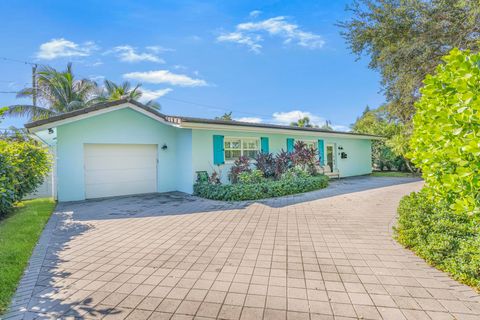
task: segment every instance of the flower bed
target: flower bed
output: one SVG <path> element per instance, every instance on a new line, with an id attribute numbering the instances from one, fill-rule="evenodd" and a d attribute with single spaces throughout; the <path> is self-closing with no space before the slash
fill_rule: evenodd
<path id="1" fill-rule="evenodd" d="M 298 177 L 290 177 L 277 180 L 265 180 L 261 182 L 248 184 L 247 183 L 227 184 L 226 185 L 218 184 L 198 183 L 194 185 L 194 194 L 201 197 L 216 200 L 232 201 L 251 200 L 255 200 L 282 196 L 306 192 L 325 188 L 328 184 L 328 177 L 321 175 L 316 176 Z"/>

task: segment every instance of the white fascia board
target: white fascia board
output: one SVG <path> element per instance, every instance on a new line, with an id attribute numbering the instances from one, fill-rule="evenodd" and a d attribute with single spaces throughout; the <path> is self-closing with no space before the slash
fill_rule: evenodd
<path id="1" fill-rule="evenodd" d="M 180 127 L 183 128 L 205 130 L 223 130 L 227 131 L 248 132 L 266 133 L 277 134 L 302 135 L 306 135 L 318 137 L 330 137 L 334 138 L 336 137 L 354 139 L 381 140 L 381 137 L 375 137 L 363 135 L 358 135 L 337 133 L 321 132 L 305 130 L 292 129 L 292 130 L 280 128 L 273 128 L 255 127 L 232 125 L 212 124 L 182 121 Z"/>
<path id="2" fill-rule="evenodd" d="M 178 127 L 178 125 L 169 122 L 164 119 L 133 104 L 129 103 L 119 105 L 106 108 L 79 115 L 74 117 L 63 119 L 28 129 L 32 133 L 33 133 L 66 124 L 85 119 L 110 112 L 119 110 L 127 108 L 130 108 L 149 117 L 162 123 L 171 126 Z"/>

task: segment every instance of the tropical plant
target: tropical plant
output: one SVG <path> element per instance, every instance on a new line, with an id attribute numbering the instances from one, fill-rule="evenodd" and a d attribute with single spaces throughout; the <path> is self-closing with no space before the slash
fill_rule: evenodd
<path id="1" fill-rule="evenodd" d="M 232 183 L 237 183 L 238 181 L 238 176 L 243 172 L 249 172 L 251 171 L 250 164 L 250 160 L 248 157 L 244 156 L 240 156 L 239 158 L 235 160 L 230 170 L 229 178 Z"/>
<path id="2" fill-rule="evenodd" d="M 310 121 L 310 118 L 307 116 L 304 117 L 299 119 L 295 122 L 291 122 L 290 126 L 303 127 L 313 127 L 313 126 Z"/>
<path id="3" fill-rule="evenodd" d="M 293 167 L 292 154 L 288 152 L 287 152 L 282 149 L 279 153 L 276 154 L 275 159 L 275 178 L 277 179 L 281 178 L 282 174 L 286 172 L 289 168 Z"/>
<path id="4" fill-rule="evenodd" d="M 25 88 L 18 92 L 17 98 L 30 98 L 35 94 L 40 105 L 21 104 L 10 106 L 6 114 L 10 116 L 27 116 L 31 120 L 35 120 L 47 118 L 54 115 L 83 108 L 98 102 L 97 95 L 97 86 L 95 82 L 87 79 L 76 79 L 72 69 L 72 65 L 70 62 L 64 71 L 60 71 L 48 66 L 43 66 L 36 72 L 37 84 L 36 88 Z"/>
<path id="5" fill-rule="evenodd" d="M 267 153 L 259 152 L 255 158 L 255 165 L 256 169 L 260 170 L 266 178 L 273 177 L 275 174 L 275 159 L 272 153 Z"/>
<path id="6" fill-rule="evenodd" d="M 139 100 L 143 94 L 140 88 L 142 84 L 138 84 L 133 88 L 129 81 L 125 81 L 120 84 L 116 84 L 115 82 L 105 79 L 103 88 L 98 98 L 99 101 L 113 101 L 122 99 L 126 99 Z M 160 104 L 154 100 L 150 100 L 144 104 L 155 109 L 160 109 Z"/>
<path id="7" fill-rule="evenodd" d="M 221 116 L 217 117 L 215 117 L 215 120 L 221 120 L 232 121 L 233 119 L 232 114 L 232 110 L 231 112 L 225 113 Z"/>
<path id="8" fill-rule="evenodd" d="M 299 167 L 306 172 L 312 175 L 318 174 L 317 166 L 318 168 L 319 163 L 317 159 L 317 155 L 318 153 L 316 148 L 312 147 L 308 147 L 305 142 L 299 140 L 295 142 L 293 151 L 291 155 L 292 162 L 294 167 Z"/>

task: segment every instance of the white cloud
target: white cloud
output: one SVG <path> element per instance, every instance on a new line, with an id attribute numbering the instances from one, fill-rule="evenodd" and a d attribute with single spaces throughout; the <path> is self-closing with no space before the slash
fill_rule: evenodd
<path id="1" fill-rule="evenodd" d="M 255 123 L 262 123 L 263 121 L 263 119 L 258 117 L 240 117 L 242 118 L 237 118 L 233 120 L 244 122 Z"/>
<path id="2" fill-rule="evenodd" d="M 249 15 L 250 17 L 255 18 L 259 16 L 262 12 L 263 11 L 258 10 L 254 10 L 250 12 Z"/>
<path id="3" fill-rule="evenodd" d="M 146 49 L 152 52 L 157 53 L 165 52 L 174 51 L 174 49 L 167 48 L 160 46 L 157 45 L 153 46 L 147 46 Z"/>
<path id="4" fill-rule="evenodd" d="M 307 111 L 294 110 L 286 112 L 277 112 L 273 113 L 273 117 L 272 122 L 277 123 L 275 124 L 289 125 L 293 122 L 295 122 L 300 119 L 306 117 L 310 119 L 311 124 L 321 126 L 325 124 L 325 119 L 319 116 L 315 115 Z"/>
<path id="5" fill-rule="evenodd" d="M 143 88 L 142 90 L 141 88 L 142 95 L 140 99 L 139 98 L 140 102 L 147 102 L 151 100 L 155 100 L 173 91 L 173 89 L 169 88 L 162 89 L 156 90 L 150 90 Z"/>
<path id="6" fill-rule="evenodd" d="M 217 37 L 217 41 L 232 42 L 247 46 L 252 51 L 258 53 L 262 47 L 259 42 L 263 40 L 260 34 L 265 33 L 269 35 L 269 36 L 282 38 L 284 44 L 295 44 L 299 46 L 311 49 L 317 49 L 322 47 L 326 43 L 321 36 L 313 33 L 302 30 L 298 25 L 287 21 L 286 17 L 282 16 L 276 17 L 256 22 L 249 22 L 237 24 L 235 32 L 225 33 Z"/>
<path id="7" fill-rule="evenodd" d="M 142 82 L 159 84 L 163 83 L 167 83 L 171 85 L 191 87 L 204 86 L 208 85 L 206 81 L 202 79 L 195 79 L 183 74 L 176 74 L 171 72 L 167 70 L 155 70 L 157 71 L 135 72 L 127 73 L 123 75 L 124 78 L 129 79 L 136 80 Z"/>
<path id="8" fill-rule="evenodd" d="M 103 82 L 105 78 L 105 76 L 101 75 L 90 75 L 88 78 L 93 81 L 98 83 L 99 82 Z"/>
<path id="9" fill-rule="evenodd" d="M 258 42 L 262 41 L 261 37 L 257 35 L 254 37 L 244 34 L 240 32 L 230 32 L 232 33 L 228 33 L 220 35 L 217 39 L 220 42 L 232 42 L 247 46 L 251 52 L 259 53 L 262 46 Z"/>
<path id="10" fill-rule="evenodd" d="M 73 57 L 82 57 L 89 56 L 97 47 L 94 42 L 90 41 L 80 44 L 67 40 L 63 38 L 53 39 L 45 43 L 41 44 L 39 50 L 36 55 L 38 59 L 51 60 L 58 58 Z"/>
<path id="11" fill-rule="evenodd" d="M 123 45 L 121 46 L 114 47 L 111 51 L 107 51 L 106 54 L 112 52 L 116 54 L 120 61 L 127 62 L 137 62 L 146 61 L 160 63 L 164 63 L 166 62 L 155 54 L 159 52 L 159 47 L 146 47 L 151 52 L 137 52 L 136 48 L 129 45 Z"/>

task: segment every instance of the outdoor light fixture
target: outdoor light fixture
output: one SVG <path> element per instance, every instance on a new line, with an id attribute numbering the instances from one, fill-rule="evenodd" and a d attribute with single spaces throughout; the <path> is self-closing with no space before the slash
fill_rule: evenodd
<path id="1" fill-rule="evenodd" d="M 49 128 L 48 131 L 49 134 L 53 134 L 54 132 L 52 128 Z"/>
<path id="2" fill-rule="evenodd" d="M 165 151 L 166 149 L 167 151 L 168 147 L 166 144 L 162 144 L 164 145 L 160 148 Z"/>
<path id="3" fill-rule="evenodd" d="M 339 150 L 343 150 L 343 147 L 341 146 L 338 147 Z"/>

